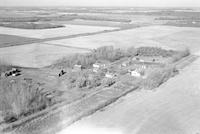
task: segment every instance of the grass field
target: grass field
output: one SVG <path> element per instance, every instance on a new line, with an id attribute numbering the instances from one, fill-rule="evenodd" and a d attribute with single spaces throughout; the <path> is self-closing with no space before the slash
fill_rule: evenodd
<path id="1" fill-rule="evenodd" d="M 59 28 L 63 27 L 65 26 L 61 25 L 46 23 L 37 23 L 23 22 L 12 22 L 8 23 L 0 23 L 0 26 L 3 27 L 15 28 L 26 29 L 44 29 Z"/>
<path id="2" fill-rule="evenodd" d="M 199 37 L 200 33 L 200 29 L 198 28 L 182 28 L 183 30 L 177 33 L 175 33 L 161 37 L 155 38 L 152 39 L 157 42 L 158 42 L 163 45 L 167 45 L 168 46 L 176 49 L 180 49 L 186 47 L 190 49 L 192 53 L 198 53 L 198 52 L 200 49 L 200 44 L 199 46 L 200 39 Z"/>
<path id="3" fill-rule="evenodd" d="M 42 67 L 50 65 L 52 62 L 61 58 L 68 55 L 78 53 L 83 53 L 88 52 L 87 50 L 72 48 L 65 47 L 59 46 L 57 46 L 42 44 L 43 43 L 39 44 L 35 43 L 36 44 L 33 44 L 17 46 L 10 47 L 0 48 L 0 58 L 5 59 L 11 64 L 24 67 Z"/>
<path id="4" fill-rule="evenodd" d="M 48 29 L 40 29 L 38 30 L 24 29 L 10 28 L 0 27 L 0 34 L 4 34 L 20 36 L 24 37 L 35 38 L 41 39 L 57 37 L 61 36 L 76 35 L 74 34 L 88 33 L 100 31 L 113 29 L 115 28 L 109 27 L 104 27 L 94 26 L 90 26 L 72 25 L 64 25 L 66 26 L 62 28 Z"/>
<path id="5" fill-rule="evenodd" d="M 3 47 L 15 46 L 16 45 L 28 43 L 32 41 L 36 41 L 38 39 L 33 38 L 23 37 L 12 35 L 0 34 L 0 48 Z"/>
<path id="6" fill-rule="evenodd" d="M 47 43 L 55 44 L 66 45 L 76 47 L 93 48 L 97 48 L 101 46 L 112 45 L 116 47 L 120 47 L 127 48 L 131 46 L 136 46 L 134 47 L 143 46 L 155 46 L 167 48 L 172 48 L 174 47 L 169 44 L 163 44 L 153 39 L 157 38 L 166 37 L 178 33 L 182 31 L 188 31 L 193 32 L 198 31 L 198 30 L 186 28 L 182 28 L 169 26 L 147 26 L 149 27 L 144 27 L 126 30 L 116 32 L 106 33 L 96 35 L 81 37 L 71 39 L 67 39 L 52 41 L 51 41 Z M 182 40 L 183 43 L 185 41 L 183 40 Z M 180 41 L 179 43 L 181 43 L 181 40 Z M 197 34 L 196 37 L 197 39 Z"/>

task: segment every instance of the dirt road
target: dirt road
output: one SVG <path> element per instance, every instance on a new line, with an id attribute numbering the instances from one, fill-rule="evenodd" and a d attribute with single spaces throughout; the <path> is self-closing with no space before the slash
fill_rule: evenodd
<path id="1" fill-rule="evenodd" d="M 200 77 L 200 59 L 198 59 L 181 71 L 180 75 L 170 79 L 170 80 L 157 89 L 153 91 L 143 91 L 133 92 L 117 101 L 117 102 L 106 108 L 102 111 L 96 113 L 80 121 L 60 132 L 59 134 L 66 134 L 64 133 L 73 134 L 137 134 L 196 134 L 200 133 L 200 85 L 199 81 Z"/>

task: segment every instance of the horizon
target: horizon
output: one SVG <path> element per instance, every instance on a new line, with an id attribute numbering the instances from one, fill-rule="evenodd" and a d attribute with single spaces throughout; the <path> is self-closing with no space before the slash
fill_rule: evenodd
<path id="1" fill-rule="evenodd" d="M 54 0 L 13 0 L 0 0 L 0 7 L 152 7 L 156 8 L 163 7 L 181 7 L 179 8 L 186 7 L 192 7 L 197 8 L 195 7 L 200 7 L 200 1 L 198 0 L 155 0 L 112 0 L 67 0 L 69 1 L 61 0 L 58 1 Z"/>

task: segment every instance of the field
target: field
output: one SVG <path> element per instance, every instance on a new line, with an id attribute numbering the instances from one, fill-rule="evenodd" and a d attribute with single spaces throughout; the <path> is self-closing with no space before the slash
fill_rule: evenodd
<path id="1" fill-rule="evenodd" d="M 39 43 L 41 44 L 34 43 L 36 44 L 23 45 L 10 47 L 0 48 L 0 59 L 3 59 L 7 61 L 11 64 L 24 67 L 42 67 L 50 65 L 56 60 L 57 60 L 65 56 L 77 53 L 82 53 L 89 52 L 88 50 L 75 48 L 71 48 L 59 46 L 50 45 Z"/>
<path id="2" fill-rule="evenodd" d="M 180 28 L 184 30 L 182 30 L 176 33 L 168 35 L 161 37 L 151 39 L 153 40 L 160 43 L 160 44 L 170 46 L 168 47 L 172 47 L 176 49 L 180 49 L 186 47 L 190 49 L 193 54 L 198 53 L 198 52 L 200 49 L 200 44 L 199 46 L 200 38 L 199 40 L 198 35 L 200 35 L 200 29 L 198 28 Z"/>
<path id="3" fill-rule="evenodd" d="M 55 44 L 66 45 L 76 47 L 93 48 L 97 48 L 101 46 L 112 45 L 116 47 L 121 48 L 119 47 L 127 48 L 131 46 L 139 47 L 140 46 L 155 46 L 174 49 L 181 49 L 185 47 L 183 46 L 193 49 L 191 50 L 197 49 L 197 44 L 200 40 L 198 36 L 200 32 L 200 29 L 190 28 L 182 28 L 170 26 L 147 26 L 149 27 L 144 27 L 127 30 L 120 31 L 116 32 L 106 33 L 84 37 L 80 37 L 71 39 L 66 39 L 47 42 L 51 44 Z M 182 38 L 187 38 L 187 40 L 186 41 Z"/>
<path id="4" fill-rule="evenodd" d="M 196 51 L 200 48 L 198 44 L 199 40 L 198 36 L 200 32 L 200 29 L 190 28 L 180 28 L 168 26 L 148 26 L 150 27 L 145 27 L 121 31 L 117 32 L 105 33 L 97 35 L 93 35 L 89 36 L 79 37 L 68 39 L 58 40 L 40 43 L 31 44 L 6 48 L 0 48 L 0 54 L 1 58 L 5 58 L 9 60 L 12 64 L 19 65 L 29 67 L 43 67 L 49 65 L 54 61 L 70 54 L 82 52 L 88 52 L 88 50 L 108 45 L 112 45 L 115 47 L 120 47 L 127 48 L 133 46 L 137 47 L 144 46 L 155 46 L 162 47 L 168 49 L 183 49 L 186 47 L 190 48 L 192 52 Z M 47 32 L 49 36 L 55 36 L 49 34 L 52 32 Z M 187 40 L 185 42 L 183 39 L 184 36 Z M 56 37 L 57 35 L 62 33 L 55 33 Z M 24 55 L 26 57 L 24 60 Z M 84 27 L 86 26 L 81 26 Z M 40 36 L 42 35 L 37 35 Z"/>
<path id="5" fill-rule="evenodd" d="M 25 22 L 13 22 L 9 23 L 0 23 L 0 26 L 3 27 L 17 28 L 26 29 L 44 29 L 59 28 L 64 27 L 63 25 L 59 25 L 47 23 L 31 23 L 27 22 L 29 23 Z"/>
<path id="6" fill-rule="evenodd" d="M 3 47 L 16 46 L 17 45 L 26 44 L 33 41 L 37 41 L 39 39 L 32 38 L 22 37 L 13 35 L 1 34 L 0 35 L 0 48 Z"/>
<path id="7" fill-rule="evenodd" d="M 84 33 L 89 33 L 101 31 L 105 30 L 109 30 L 114 29 L 110 27 L 106 27 L 90 26 L 72 25 L 65 25 L 65 27 L 64 28 L 46 29 L 33 30 L 29 29 L 24 29 L 10 28 L 0 27 L 0 34 L 4 34 L 20 36 L 24 37 L 35 38 L 41 39 L 52 38 L 62 36 L 66 36 L 79 34 Z"/>

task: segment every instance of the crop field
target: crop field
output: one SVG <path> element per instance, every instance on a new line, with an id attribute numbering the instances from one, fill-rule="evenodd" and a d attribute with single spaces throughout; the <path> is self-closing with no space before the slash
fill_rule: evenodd
<path id="1" fill-rule="evenodd" d="M 200 29 L 198 28 L 182 28 L 183 30 L 177 33 L 172 34 L 161 37 L 155 38 L 153 40 L 160 43 L 161 44 L 166 45 L 173 48 L 178 49 L 184 48 L 185 47 L 189 48 L 191 52 L 197 54 L 200 49 L 200 44 L 199 46 L 200 39 L 199 37 L 200 33 Z"/>
<path id="2" fill-rule="evenodd" d="M 62 28 L 48 29 L 44 29 L 36 30 L 24 29 L 10 28 L 0 27 L 0 34 L 4 34 L 20 36 L 25 37 L 34 38 L 43 39 L 48 38 L 52 38 L 56 37 L 72 35 L 86 33 L 96 32 L 106 30 L 110 30 L 115 28 L 107 27 L 90 26 L 72 25 L 64 25 L 66 26 Z"/>
<path id="3" fill-rule="evenodd" d="M 183 28 L 168 26 L 147 26 L 149 27 L 144 27 L 126 30 L 116 32 L 106 33 L 96 35 L 81 37 L 71 39 L 67 39 L 52 41 L 51 41 L 47 43 L 54 44 L 67 45 L 69 46 L 87 48 L 97 48 L 101 46 L 112 45 L 119 48 L 127 48 L 131 46 L 139 47 L 140 46 L 155 46 L 167 48 L 174 48 L 174 46 L 166 43 L 164 44 L 154 39 L 165 37 L 167 40 L 167 36 L 179 34 L 179 32 L 190 32 L 188 31 L 192 32 L 197 36 L 196 32 L 200 31 L 199 29 Z M 181 40 L 181 36 L 180 39 L 178 43 L 181 43 L 185 40 Z"/>
<path id="4" fill-rule="evenodd" d="M 12 35 L 0 34 L 0 48 L 3 47 L 16 46 L 14 45 L 24 44 L 28 43 L 32 41 L 36 41 L 38 39 L 32 38 L 23 37 Z"/>
<path id="5" fill-rule="evenodd" d="M 17 46 L 10 47 L 0 48 L 0 58 L 5 60 L 5 59 L 11 64 L 24 67 L 42 67 L 50 65 L 52 62 L 61 58 L 68 55 L 78 53 L 84 53 L 89 51 L 82 49 L 70 48 L 66 47 L 49 45 L 40 43 L 41 44 L 34 43 L 36 44 L 33 44 Z"/>
<path id="6" fill-rule="evenodd" d="M 90 20 L 75 19 L 74 20 L 61 22 L 56 22 L 59 23 L 64 24 L 62 23 L 67 24 L 80 25 L 95 26 L 99 26 L 114 27 L 118 27 L 123 26 L 123 23 L 119 22 L 104 21 Z"/>

